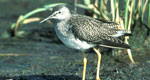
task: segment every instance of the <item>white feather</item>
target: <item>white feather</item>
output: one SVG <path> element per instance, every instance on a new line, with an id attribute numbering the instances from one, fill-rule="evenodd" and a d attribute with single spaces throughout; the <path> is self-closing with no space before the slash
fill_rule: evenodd
<path id="1" fill-rule="evenodd" d="M 118 31 L 117 34 L 111 35 L 109 36 L 115 37 L 119 37 L 125 35 L 127 33 L 131 34 L 130 33 L 132 32 L 128 31 Z"/>

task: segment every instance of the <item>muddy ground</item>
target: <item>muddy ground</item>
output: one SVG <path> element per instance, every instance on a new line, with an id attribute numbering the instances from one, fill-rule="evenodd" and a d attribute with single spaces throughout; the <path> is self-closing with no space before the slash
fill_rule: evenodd
<path id="1" fill-rule="evenodd" d="M 25 25 L 19 29 L 25 31 L 26 35 L 22 37 L 14 37 L 6 39 L 0 39 L 0 80 L 7 80 L 5 79 L 14 80 L 81 80 L 82 78 L 83 60 L 82 62 L 83 57 L 81 52 L 73 49 L 71 49 L 65 46 L 58 40 L 53 31 L 50 27 L 48 23 L 39 24 L 39 22 L 29 24 Z M 136 65 L 132 64 L 128 57 L 128 56 L 125 50 L 113 50 L 113 54 L 107 51 L 102 52 L 102 60 L 101 65 L 100 76 L 102 80 L 149 80 L 150 78 L 150 52 L 150 45 L 149 47 L 150 40 L 148 40 L 143 45 L 143 37 L 144 33 L 140 32 L 139 33 L 135 32 L 133 33 L 138 35 L 133 35 L 129 42 L 131 43 L 133 57 L 136 63 Z M 1 35 L 9 28 L 12 23 L 16 21 L 19 15 L 24 14 L 38 7 L 40 7 L 44 5 L 47 1 L 35 0 L 37 1 L 35 4 L 34 0 L 33 1 L 29 0 L 1 0 L 0 3 L 0 35 Z M 86 54 L 88 60 L 87 69 L 86 79 L 89 80 L 94 80 L 96 75 L 96 69 L 97 55 L 91 50 L 89 50 Z M 44 17 L 49 16 L 46 14 L 42 13 L 37 15 L 36 16 Z"/>

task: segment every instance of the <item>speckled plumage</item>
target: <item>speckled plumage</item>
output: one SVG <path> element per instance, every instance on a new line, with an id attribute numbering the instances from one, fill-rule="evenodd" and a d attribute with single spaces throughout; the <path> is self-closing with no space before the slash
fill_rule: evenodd
<path id="1" fill-rule="evenodd" d="M 121 41 L 121 40 L 117 38 L 112 36 L 113 35 L 117 35 L 119 30 L 120 31 L 121 31 L 125 33 L 125 34 L 122 35 L 128 34 L 128 31 L 124 30 L 117 29 L 120 25 L 116 23 L 112 22 L 105 21 L 103 20 L 104 21 L 97 20 L 93 18 L 87 16 L 76 14 L 72 14 L 72 18 L 71 16 L 70 20 L 68 20 L 67 24 L 71 25 L 72 27 L 71 31 L 72 31 L 75 36 L 76 37 L 80 39 L 81 40 L 85 41 L 89 43 L 100 45 L 106 45 L 114 47 L 112 46 L 116 47 L 114 46 L 119 47 L 122 43 L 122 48 L 125 44 L 126 47 L 130 47 L 122 42 L 124 41 Z M 110 43 L 112 44 L 109 44 Z"/>
<path id="2" fill-rule="evenodd" d="M 130 33 L 129 31 L 123 30 L 118 29 L 119 24 L 116 23 L 103 20 L 98 20 L 91 17 L 86 16 L 77 14 L 71 14 L 69 9 L 67 7 L 60 5 L 62 6 L 58 5 L 60 6 L 56 6 L 54 13 L 46 19 L 41 22 L 43 22 L 48 19 L 54 19 L 56 20 L 55 25 L 55 31 L 58 37 L 63 43 L 69 47 L 74 48 L 80 50 L 85 50 L 94 47 L 98 46 L 102 46 L 112 48 L 130 48 L 129 45 L 126 44 L 122 41 L 117 37 L 123 36 Z"/>

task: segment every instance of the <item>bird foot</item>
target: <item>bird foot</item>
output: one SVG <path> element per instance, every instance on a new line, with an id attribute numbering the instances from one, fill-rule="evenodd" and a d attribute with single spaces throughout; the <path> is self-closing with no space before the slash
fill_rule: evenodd
<path id="1" fill-rule="evenodd" d="M 98 77 L 96 77 L 96 80 L 100 80 L 100 78 Z"/>

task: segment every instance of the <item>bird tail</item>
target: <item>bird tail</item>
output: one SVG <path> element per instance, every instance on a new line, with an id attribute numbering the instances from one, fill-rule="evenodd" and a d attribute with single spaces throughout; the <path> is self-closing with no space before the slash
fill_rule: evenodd
<path id="1" fill-rule="evenodd" d="M 114 37 L 127 36 L 132 36 L 131 31 L 124 30 L 120 30 L 118 31 L 117 32 L 117 33 L 109 36 Z"/>
<path id="2" fill-rule="evenodd" d="M 117 39 L 118 40 L 117 42 L 113 42 L 113 41 L 105 40 L 105 42 L 101 44 L 98 45 L 103 47 L 107 47 L 107 48 L 117 48 L 117 49 L 131 49 L 131 47 L 129 45 L 122 42 L 121 40 Z M 118 41 L 119 41 L 119 42 Z"/>

